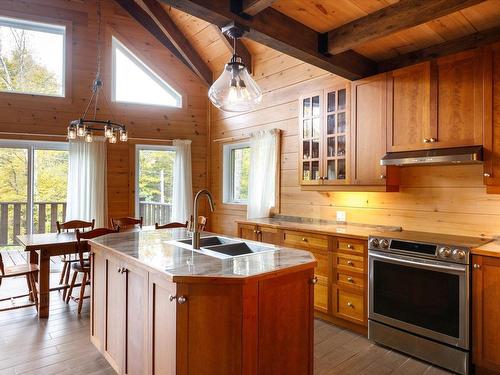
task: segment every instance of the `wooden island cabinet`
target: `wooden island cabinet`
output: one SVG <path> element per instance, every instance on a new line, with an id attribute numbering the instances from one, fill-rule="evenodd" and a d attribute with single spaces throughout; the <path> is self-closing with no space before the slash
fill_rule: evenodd
<path id="1" fill-rule="evenodd" d="M 312 271 L 316 263 L 309 253 L 283 249 L 272 253 L 228 259 L 214 258 L 174 246 L 170 242 L 174 237 L 187 238 L 185 231 L 180 234 L 174 230 L 160 230 L 138 233 L 121 233 L 91 242 L 91 267 L 93 280 L 91 292 L 91 340 L 118 374 L 199 375 L 272 374 L 313 375 L 313 289 L 316 282 Z"/>

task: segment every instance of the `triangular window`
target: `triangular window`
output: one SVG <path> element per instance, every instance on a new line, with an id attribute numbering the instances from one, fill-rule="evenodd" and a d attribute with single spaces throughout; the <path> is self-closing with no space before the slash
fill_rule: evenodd
<path id="1" fill-rule="evenodd" d="M 182 96 L 177 92 L 146 65 L 117 39 L 113 36 L 112 41 L 113 73 L 113 84 L 112 97 L 113 101 L 120 102 L 179 107 L 182 107 Z"/>

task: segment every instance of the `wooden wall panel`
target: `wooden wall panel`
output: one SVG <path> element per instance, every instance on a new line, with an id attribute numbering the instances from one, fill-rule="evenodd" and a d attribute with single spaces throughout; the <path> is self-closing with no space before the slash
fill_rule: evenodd
<path id="1" fill-rule="evenodd" d="M 127 125 L 130 137 L 152 139 L 156 141 L 177 138 L 192 139 L 193 179 L 193 189 L 198 190 L 207 186 L 206 146 L 208 110 L 207 89 L 194 73 L 179 61 L 149 33 L 144 29 L 113 1 L 103 1 L 103 71 L 104 91 L 116 120 Z M 38 0 L 24 1 L 0 0 L 0 15 L 7 14 L 27 18 L 43 16 L 52 19 L 71 23 L 71 68 L 66 77 L 71 81 L 71 89 L 66 98 L 51 98 L 26 95 L 0 93 L 0 138 L 13 138 L 3 133 L 24 133 L 29 134 L 64 135 L 69 121 L 80 117 L 90 95 L 90 88 L 95 75 L 97 47 L 96 40 L 97 24 L 96 1 Z M 112 103 L 110 99 L 111 85 L 110 69 L 111 57 L 111 38 L 113 34 L 158 74 L 183 95 L 183 108 L 179 108 Z M 135 143 L 155 143 L 147 140 L 108 145 L 108 216 L 134 215 L 134 193 Z M 110 110 L 100 101 L 100 116 L 106 117 L 111 116 Z M 14 138 L 37 138 L 19 135 Z"/>
<path id="2" fill-rule="evenodd" d="M 319 192 L 302 190 L 298 184 L 298 145 L 297 141 L 298 123 L 298 98 L 300 94 L 318 90 L 338 83 L 339 78 L 325 72 L 311 70 L 310 66 L 266 48 L 260 50 L 254 57 L 257 82 L 264 88 L 264 99 L 259 108 L 249 113 L 239 114 L 212 111 L 210 132 L 212 153 L 210 183 L 217 200 L 216 212 L 212 216 L 212 231 L 236 235 L 236 220 L 246 218 L 246 206 L 224 205 L 221 201 L 221 151 L 223 143 L 212 140 L 230 137 L 240 137 L 255 130 L 276 127 L 283 130 L 281 157 L 281 214 L 288 215 L 335 220 L 337 210 L 346 211 L 348 221 L 375 224 L 383 224 L 401 226 L 405 229 L 466 235 L 494 235 L 500 233 L 500 196 L 487 194 L 483 184 L 482 165 L 417 167 L 406 167 L 401 170 L 401 191 L 396 193 L 366 192 Z M 277 70 L 275 66 L 282 66 L 282 71 Z M 293 70 L 293 76 L 287 75 Z"/>

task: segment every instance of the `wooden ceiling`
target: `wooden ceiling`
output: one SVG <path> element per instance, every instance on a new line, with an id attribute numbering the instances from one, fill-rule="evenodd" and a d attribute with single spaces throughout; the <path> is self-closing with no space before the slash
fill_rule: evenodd
<path id="1" fill-rule="evenodd" d="M 207 69 L 217 75 L 231 56 L 231 45 L 221 33 L 219 28 L 232 20 L 249 29 L 244 42 L 239 45 L 239 52 L 245 54 L 245 61 L 251 59 L 251 53 L 266 48 L 272 48 L 349 79 L 355 79 L 383 71 L 500 39 L 500 0 L 284 0 L 135 0 L 152 15 L 151 8 L 160 8 L 178 29 L 183 41 L 187 40 L 194 50 L 186 56 L 181 50 L 182 57 L 189 61 L 191 57 L 200 62 L 190 67 L 196 72 L 205 71 L 204 80 L 207 81 Z M 117 0 L 122 3 L 134 0 Z"/>

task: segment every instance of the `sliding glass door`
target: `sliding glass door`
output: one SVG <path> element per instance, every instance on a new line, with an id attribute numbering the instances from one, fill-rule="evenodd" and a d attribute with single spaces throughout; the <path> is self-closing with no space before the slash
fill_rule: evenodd
<path id="1" fill-rule="evenodd" d="M 148 226 L 156 223 L 163 224 L 171 222 L 172 204 L 173 174 L 173 169 L 175 157 L 175 151 L 172 147 L 164 146 L 136 145 L 136 216 L 143 216 L 144 225 Z"/>
<path id="2" fill-rule="evenodd" d="M 67 144 L 60 142 L 40 142 L 0 141 L 0 247 L 16 245 L 15 236 L 19 234 L 30 233 L 44 233 L 56 231 L 56 221 L 64 221 L 66 206 L 66 199 L 68 164 L 68 157 Z"/>

